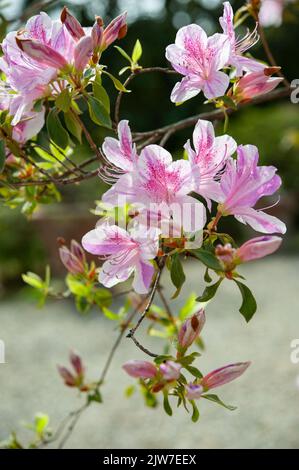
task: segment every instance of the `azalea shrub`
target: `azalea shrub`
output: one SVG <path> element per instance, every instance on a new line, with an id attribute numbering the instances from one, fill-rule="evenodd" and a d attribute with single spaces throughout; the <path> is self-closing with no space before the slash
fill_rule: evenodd
<path id="1" fill-rule="evenodd" d="M 199 352 L 203 350 L 202 331 L 208 316 L 209 305 L 223 282 L 233 282 L 240 296 L 240 313 L 248 323 L 257 310 L 256 300 L 239 269 L 242 264 L 270 255 L 280 247 L 286 228 L 284 222 L 267 212 L 267 197 L 274 195 L 277 201 L 281 180 L 275 167 L 259 165 L 259 149 L 249 142 L 242 146 L 229 135 L 229 117 L 241 108 L 290 95 L 290 86 L 269 50 L 263 27 L 270 22 L 279 23 L 277 18 L 267 18 L 265 0 L 259 17 L 260 3 L 252 0 L 234 12 L 229 2 L 224 2 L 218 32 L 210 36 L 197 23 L 182 27 L 165 52 L 165 68 L 142 63 L 143 47 L 151 47 L 138 38 L 132 51 L 120 44 L 127 34 L 126 12 L 106 24 L 98 15 L 92 27 L 86 28 L 64 7 L 58 20 L 52 20 L 44 11 L 31 17 L 21 29 L 9 32 L 2 43 L 0 94 L 0 134 L 1 198 L 8 207 L 20 209 L 28 217 L 42 206 L 61 200 L 60 187 L 95 178 L 109 186 L 99 197 L 94 211 L 99 217 L 99 222 L 78 240 L 59 239 L 58 253 L 66 271 L 66 289 L 60 293 L 53 285 L 48 265 L 44 277 L 32 272 L 23 273 L 23 281 L 36 290 L 40 307 L 50 298 L 63 299 L 72 297 L 78 310 L 83 314 L 96 307 L 118 327 L 119 333 L 99 377 L 87 378 L 85 363 L 78 353 L 70 352 L 70 366 L 59 366 L 58 371 L 66 386 L 79 390 L 85 398 L 84 405 L 67 416 L 62 427 L 55 431 L 49 429 L 47 415 L 35 416 L 34 437 L 28 446 L 39 447 L 61 439 L 60 446 L 64 445 L 80 416 L 93 403 L 102 403 L 104 386 L 114 353 L 126 336 L 144 355 L 144 360 L 132 360 L 123 364 L 123 372 L 132 377 L 132 386 L 125 392 L 130 396 L 137 387 L 147 405 L 153 407 L 162 402 L 166 414 L 173 415 L 173 406 L 183 406 L 195 423 L 199 417 L 198 405 L 207 400 L 232 410 L 213 391 L 240 377 L 251 364 L 248 360 L 220 366 L 216 357 L 214 370 L 206 374 L 199 369 Z M 140 131 L 131 128 L 122 105 L 123 95 L 131 95 L 130 82 L 152 72 L 173 75 L 178 81 L 168 95 L 173 105 L 180 106 L 187 100 L 204 100 L 207 110 L 203 115 L 193 116 L 154 130 Z M 204 268 L 202 292 L 190 293 L 179 312 L 173 308 L 171 301 L 180 295 L 182 287 L 188 279 L 184 271 L 185 259 Z M 221 232 L 222 218 L 233 218 L 256 231 L 257 235 L 238 247 L 230 233 Z M 190 129 L 190 138 L 174 157 L 168 150 L 168 138 L 184 129 Z M 139 335 L 146 324 L 148 333 L 160 338 L 159 352 L 150 351 Z M 105 64 L 105 50 L 113 47 L 120 75 L 114 76 Z M 249 51 L 262 38 L 267 59 L 252 56 Z M 162 273 L 169 277 L 173 285 L 172 298 L 168 299 L 163 288 Z M 13 433 L 3 446 L 16 448 L 26 446 Z M 78 152 L 82 142 L 89 146 L 89 156 L 82 158 Z M 115 94 L 107 93 L 108 80 L 114 85 Z M 223 123 L 222 131 L 215 133 L 214 123 Z M 114 287 L 125 282 L 125 287 Z"/>

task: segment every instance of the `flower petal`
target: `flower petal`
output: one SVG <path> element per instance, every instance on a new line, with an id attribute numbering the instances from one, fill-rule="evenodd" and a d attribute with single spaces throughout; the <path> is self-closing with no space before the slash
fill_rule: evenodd
<path id="1" fill-rule="evenodd" d="M 239 209 L 237 214 L 235 214 L 236 219 L 242 223 L 250 225 L 254 230 L 264 233 L 280 233 L 282 234 L 286 233 L 286 225 L 279 219 L 260 210 L 256 210 L 252 208 L 245 208 L 243 209 Z"/>
<path id="2" fill-rule="evenodd" d="M 152 264 L 151 263 L 142 261 L 143 262 L 140 262 L 136 265 L 135 270 L 134 280 L 132 285 L 135 291 L 140 294 L 146 294 L 149 290 L 153 277 L 155 270 Z"/>
<path id="3" fill-rule="evenodd" d="M 204 81 L 198 77 L 194 76 L 184 77 L 181 82 L 177 82 L 173 89 L 171 93 L 171 97 L 170 98 L 172 102 L 176 103 L 180 103 L 185 101 L 199 94 L 204 84 Z"/>
<path id="4" fill-rule="evenodd" d="M 211 99 L 219 97 L 224 95 L 228 87 L 229 83 L 229 77 L 224 72 L 218 71 L 213 71 L 212 73 L 207 80 L 204 81 L 203 86 L 203 90 L 204 94 L 207 99 Z"/>

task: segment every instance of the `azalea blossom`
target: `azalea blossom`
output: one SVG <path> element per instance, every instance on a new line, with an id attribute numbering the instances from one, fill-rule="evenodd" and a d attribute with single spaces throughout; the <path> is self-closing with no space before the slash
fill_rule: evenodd
<path id="1" fill-rule="evenodd" d="M 290 1 L 286 0 L 261 0 L 261 5 L 259 13 L 259 20 L 262 26 L 267 27 L 272 26 L 279 27 L 282 23 L 284 6 Z"/>
<path id="2" fill-rule="evenodd" d="M 192 169 L 192 173 L 195 187 L 195 191 L 206 199 L 208 203 L 209 209 L 211 209 L 211 199 L 214 199 L 214 193 L 218 186 L 216 180 L 224 166 L 227 159 L 236 151 L 237 145 L 234 139 L 227 135 L 215 137 L 213 124 L 209 121 L 199 120 L 196 125 L 193 134 L 193 139 L 194 151 L 192 148 L 189 139 L 185 146 Z"/>
<path id="3" fill-rule="evenodd" d="M 156 366 L 147 361 L 137 360 L 131 360 L 124 363 L 122 367 L 127 373 L 129 375 L 135 378 L 153 378 L 156 376 L 157 372 Z"/>
<path id="4" fill-rule="evenodd" d="M 199 399 L 204 391 L 203 387 L 201 385 L 193 383 L 190 383 L 185 385 L 185 390 L 186 398 L 190 400 Z"/>
<path id="5" fill-rule="evenodd" d="M 257 72 L 251 72 L 246 74 L 239 80 L 234 89 L 234 97 L 238 102 L 242 102 L 247 101 L 258 96 L 263 95 L 271 91 L 277 87 L 279 83 L 283 82 L 283 77 L 271 77 L 272 73 L 274 73 L 280 68 L 273 67 L 269 67 L 264 69 Z"/>
<path id="6" fill-rule="evenodd" d="M 127 140 L 127 149 L 130 159 L 124 158 L 124 152 L 115 141 L 111 147 L 111 140 L 104 149 L 106 156 L 120 167 L 135 169 L 120 176 L 115 184 L 102 196 L 102 200 L 115 206 L 119 206 L 127 203 L 136 204 L 139 216 L 138 220 L 140 224 L 147 226 L 163 226 L 162 232 L 166 235 L 173 230 L 180 235 L 182 227 L 188 231 L 199 230 L 204 226 L 206 220 L 204 206 L 188 194 L 194 189 L 194 185 L 191 166 L 189 162 L 184 160 L 173 161 L 170 153 L 159 145 L 150 145 L 144 148 L 134 164 L 135 153 L 130 140 Z M 118 156 L 111 152 L 111 148 L 116 149 Z M 171 220 L 171 213 L 175 214 Z"/>
<path id="7" fill-rule="evenodd" d="M 258 71 L 264 68 L 265 65 L 253 59 L 244 56 L 243 54 L 257 42 L 259 38 L 255 30 L 251 33 L 247 33 L 243 38 L 239 39 L 236 35 L 233 22 L 234 16 L 233 10 L 229 2 L 223 2 L 224 9 L 223 14 L 219 21 L 224 33 L 228 36 L 231 45 L 230 56 L 228 62 L 229 65 L 235 67 L 237 76 L 242 75 L 243 71 Z"/>
<path id="8" fill-rule="evenodd" d="M 59 255 L 62 262 L 68 271 L 74 275 L 79 274 L 84 274 L 86 261 L 85 254 L 80 244 L 75 240 L 71 241 L 70 249 L 65 245 L 63 241 L 59 249 Z"/>
<path id="9" fill-rule="evenodd" d="M 205 391 L 214 388 L 221 386 L 234 380 L 243 374 L 248 367 L 252 363 L 248 362 L 240 362 L 238 363 L 230 364 L 226 366 L 222 367 L 211 372 L 205 376 L 201 379 L 200 384 L 204 389 Z"/>
<path id="10" fill-rule="evenodd" d="M 190 317 L 185 320 L 180 329 L 178 333 L 178 343 L 181 348 L 185 349 L 191 346 L 198 337 L 202 330 L 206 320 L 205 315 L 205 311 L 202 309 Z"/>
<path id="11" fill-rule="evenodd" d="M 261 197 L 271 195 L 275 193 L 281 185 L 281 179 L 276 173 L 277 169 L 273 166 L 258 166 L 258 149 L 252 145 L 242 145 L 237 148 L 237 161 L 231 158 L 227 160 L 225 171 L 221 178 L 219 185 L 219 194 L 214 199 L 219 202 L 218 210 L 223 216 L 234 215 L 238 221 L 249 225 L 256 230 L 265 233 L 285 233 L 286 229 L 285 224 L 277 218 L 266 213 L 262 210 L 254 209 L 255 205 Z"/>
<path id="12" fill-rule="evenodd" d="M 262 258 L 275 252 L 280 246 L 282 242 L 281 238 L 277 236 L 264 235 L 266 236 L 256 237 L 249 240 L 243 244 L 238 248 L 233 248 L 230 243 L 223 245 L 216 245 L 215 254 L 226 272 L 234 270 L 237 265 L 246 262 Z"/>
<path id="13" fill-rule="evenodd" d="M 166 48 L 166 57 L 171 63 L 174 69 L 181 74 L 185 76 L 182 81 L 176 84 L 171 94 L 171 101 L 176 102 L 183 102 L 195 96 L 202 90 L 206 98 L 211 99 L 224 95 L 229 83 L 229 78 L 221 69 L 226 66 L 230 55 L 231 45 L 227 35 L 217 33 L 208 38 L 205 32 L 199 25 L 191 24 L 180 29 L 177 33 L 175 43 L 170 45 Z"/>
<path id="14" fill-rule="evenodd" d="M 105 261 L 99 275 L 99 282 L 107 287 L 111 287 L 120 282 L 124 282 L 134 273 L 133 287 L 137 293 L 142 294 L 148 292 L 155 270 L 153 265 L 150 261 L 156 257 L 158 251 L 159 241 L 159 233 L 157 229 L 151 229 L 145 232 L 144 227 L 135 227 L 129 233 L 125 230 L 115 225 L 110 225 L 106 222 L 100 224 L 93 230 L 84 235 L 82 240 L 82 244 L 85 250 L 95 255 L 102 257 Z"/>
<path id="15" fill-rule="evenodd" d="M 179 379 L 180 375 L 181 368 L 182 368 L 181 364 L 177 363 L 173 361 L 170 360 L 160 365 L 160 373 L 161 371 L 163 377 L 166 381 L 171 382 Z"/>

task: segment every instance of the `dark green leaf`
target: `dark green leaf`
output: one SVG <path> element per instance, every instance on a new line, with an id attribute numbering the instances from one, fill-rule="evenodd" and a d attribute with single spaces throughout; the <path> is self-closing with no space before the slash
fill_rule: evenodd
<path id="1" fill-rule="evenodd" d="M 80 125 L 74 116 L 71 112 L 67 112 L 64 116 L 65 123 L 67 128 L 72 135 L 78 140 L 81 145 L 82 142 L 82 129 Z"/>
<path id="2" fill-rule="evenodd" d="M 195 377 L 198 378 L 202 378 L 203 376 L 202 374 L 196 367 L 192 366 L 185 366 L 186 370 Z"/>
<path id="3" fill-rule="evenodd" d="M 111 128 L 112 124 L 109 113 L 107 111 L 104 105 L 99 101 L 95 98 L 90 96 L 88 98 L 88 104 L 90 116 L 93 122 L 94 122 L 99 125 L 104 127 Z"/>
<path id="4" fill-rule="evenodd" d="M 96 389 L 96 390 L 88 395 L 88 402 L 93 402 L 102 403 L 102 397 L 98 389 Z"/>
<path id="5" fill-rule="evenodd" d="M 178 254 L 176 253 L 172 256 L 171 265 L 171 279 L 173 283 L 176 288 L 177 289 L 175 293 L 172 297 L 173 298 L 177 297 L 186 279 L 180 259 Z"/>
<path id="6" fill-rule="evenodd" d="M 47 117 L 47 129 L 50 137 L 60 148 L 64 149 L 68 146 L 69 142 L 69 137 L 67 132 L 62 125 L 58 115 L 57 111 L 55 108 L 51 109 Z"/>
<path id="7" fill-rule="evenodd" d="M 106 91 L 102 85 L 101 85 L 96 81 L 94 81 L 93 86 L 93 93 L 95 98 L 102 103 L 108 114 L 109 113 L 110 115 L 110 100 L 108 95 Z"/>
<path id="8" fill-rule="evenodd" d="M 231 411 L 234 411 L 237 407 L 229 405 L 227 405 L 221 400 L 220 400 L 218 396 L 213 394 L 204 394 L 206 395 L 201 395 L 201 397 L 213 402 L 214 402 L 222 406 Z"/>
<path id="9" fill-rule="evenodd" d="M 212 278 L 210 277 L 208 268 L 207 267 L 205 272 L 204 279 L 207 284 L 208 283 L 212 282 Z"/>
<path id="10" fill-rule="evenodd" d="M 217 271 L 223 271 L 223 269 L 220 264 L 217 258 L 214 254 L 209 251 L 205 250 L 202 248 L 194 250 L 192 250 L 191 253 L 209 268 L 214 270 Z"/>
<path id="11" fill-rule="evenodd" d="M 256 301 L 250 289 L 244 284 L 234 279 L 234 280 L 238 287 L 241 293 L 242 297 L 242 304 L 239 310 L 247 322 L 249 322 L 255 313 L 257 309 L 257 306 Z"/>
<path id="12" fill-rule="evenodd" d="M 190 401 L 193 409 L 192 418 L 191 418 L 193 422 L 197 422 L 200 416 L 199 411 L 196 404 L 194 400 L 192 400 Z"/>
<path id="13" fill-rule="evenodd" d="M 70 110 L 71 104 L 72 99 L 68 88 L 65 88 L 56 99 L 55 102 L 56 107 L 64 112 L 66 112 Z"/>
<path id="14" fill-rule="evenodd" d="M 166 392 L 164 394 L 163 405 L 165 412 L 170 416 L 172 416 L 173 412 L 172 413 L 172 409 L 169 402 L 168 395 Z"/>
<path id="15" fill-rule="evenodd" d="M 212 299 L 215 295 L 223 279 L 221 277 L 216 283 L 206 287 L 201 297 L 200 295 L 196 300 L 199 302 L 206 302 Z"/>

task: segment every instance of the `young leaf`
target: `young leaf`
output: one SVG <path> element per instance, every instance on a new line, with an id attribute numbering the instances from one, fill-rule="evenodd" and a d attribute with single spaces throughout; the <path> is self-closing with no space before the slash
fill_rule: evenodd
<path id="1" fill-rule="evenodd" d="M 0 143 L 0 174 L 1 174 L 4 168 L 5 164 L 6 154 L 5 149 L 5 145 L 4 140 L 1 140 Z"/>
<path id="2" fill-rule="evenodd" d="M 206 287 L 202 295 L 197 298 L 196 300 L 199 302 L 206 302 L 212 299 L 215 295 L 223 279 L 221 278 L 219 278 L 219 279 L 216 283 Z"/>
<path id="3" fill-rule="evenodd" d="M 233 411 L 238 408 L 237 407 L 229 405 L 227 405 L 221 400 L 220 400 L 218 396 L 214 394 L 204 394 L 206 395 L 201 395 L 201 397 L 213 402 L 214 402 L 222 406 L 231 411 Z"/>
<path id="4" fill-rule="evenodd" d="M 238 287 L 241 293 L 242 297 L 242 304 L 239 310 L 240 312 L 244 317 L 247 323 L 248 322 L 249 322 L 255 313 L 257 309 L 257 306 L 256 301 L 251 291 L 246 285 L 235 279 L 234 280 Z"/>
<path id="5" fill-rule="evenodd" d="M 99 125 L 104 127 L 111 128 L 112 124 L 109 113 L 107 111 L 103 104 L 95 98 L 90 96 L 88 98 L 88 104 L 90 116 L 93 122 L 94 122 Z"/>
<path id="6" fill-rule="evenodd" d="M 119 320 L 119 315 L 113 312 L 109 309 L 107 307 L 103 306 L 102 309 L 103 312 L 106 317 L 111 320 Z"/>
<path id="7" fill-rule="evenodd" d="M 114 85 L 117 90 L 123 92 L 130 93 L 130 90 L 127 90 L 123 84 L 118 79 L 108 72 L 107 71 L 103 71 L 103 73 L 104 73 L 109 76 L 109 77 L 113 82 Z"/>
<path id="8" fill-rule="evenodd" d="M 132 60 L 134 64 L 138 63 L 138 60 L 141 58 L 142 54 L 142 47 L 140 42 L 138 38 L 134 46 L 132 54 Z"/>
<path id="9" fill-rule="evenodd" d="M 69 137 L 67 132 L 62 125 L 58 115 L 57 110 L 58 109 L 54 108 L 52 109 L 51 109 L 47 117 L 47 129 L 50 137 L 60 148 L 65 149 L 68 145 L 69 141 Z"/>
<path id="10" fill-rule="evenodd" d="M 41 277 L 36 274 L 31 272 L 27 272 L 27 274 L 22 274 L 22 277 L 23 281 L 32 287 L 36 289 L 43 289 L 44 285 L 44 283 Z"/>
<path id="11" fill-rule="evenodd" d="M 184 306 L 180 309 L 179 314 L 179 319 L 182 320 L 183 320 L 188 316 L 192 315 L 196 310 L 196 295 L 193 293 L 191 293 Z"/>
<path id="12" fill-rule="evenodd" d="M 172 297 L 173 298 L 177 297 L 186 279 L 180 259 L 178 253 L 176 253 L 172 256 L 171 269 L 171 279 L 173 283 L 176 288 L 177 289 L 175 293 Z"/>
<path id="13" fill-rule="evenodd" d="M 197 422 L 200 416 L 199 411 L 196 404 L 194 400 L 190 400 L 190 402 L 192 406 L 193 409 L 192 418 L 191 418 L 193 422 Z"/>
<path id="14" fill-rule="evenodd" d="M 114 46 L 123 57 L 131 63 L 132 61 L 128 54 L 120 47 L 118 46 Z"/>

